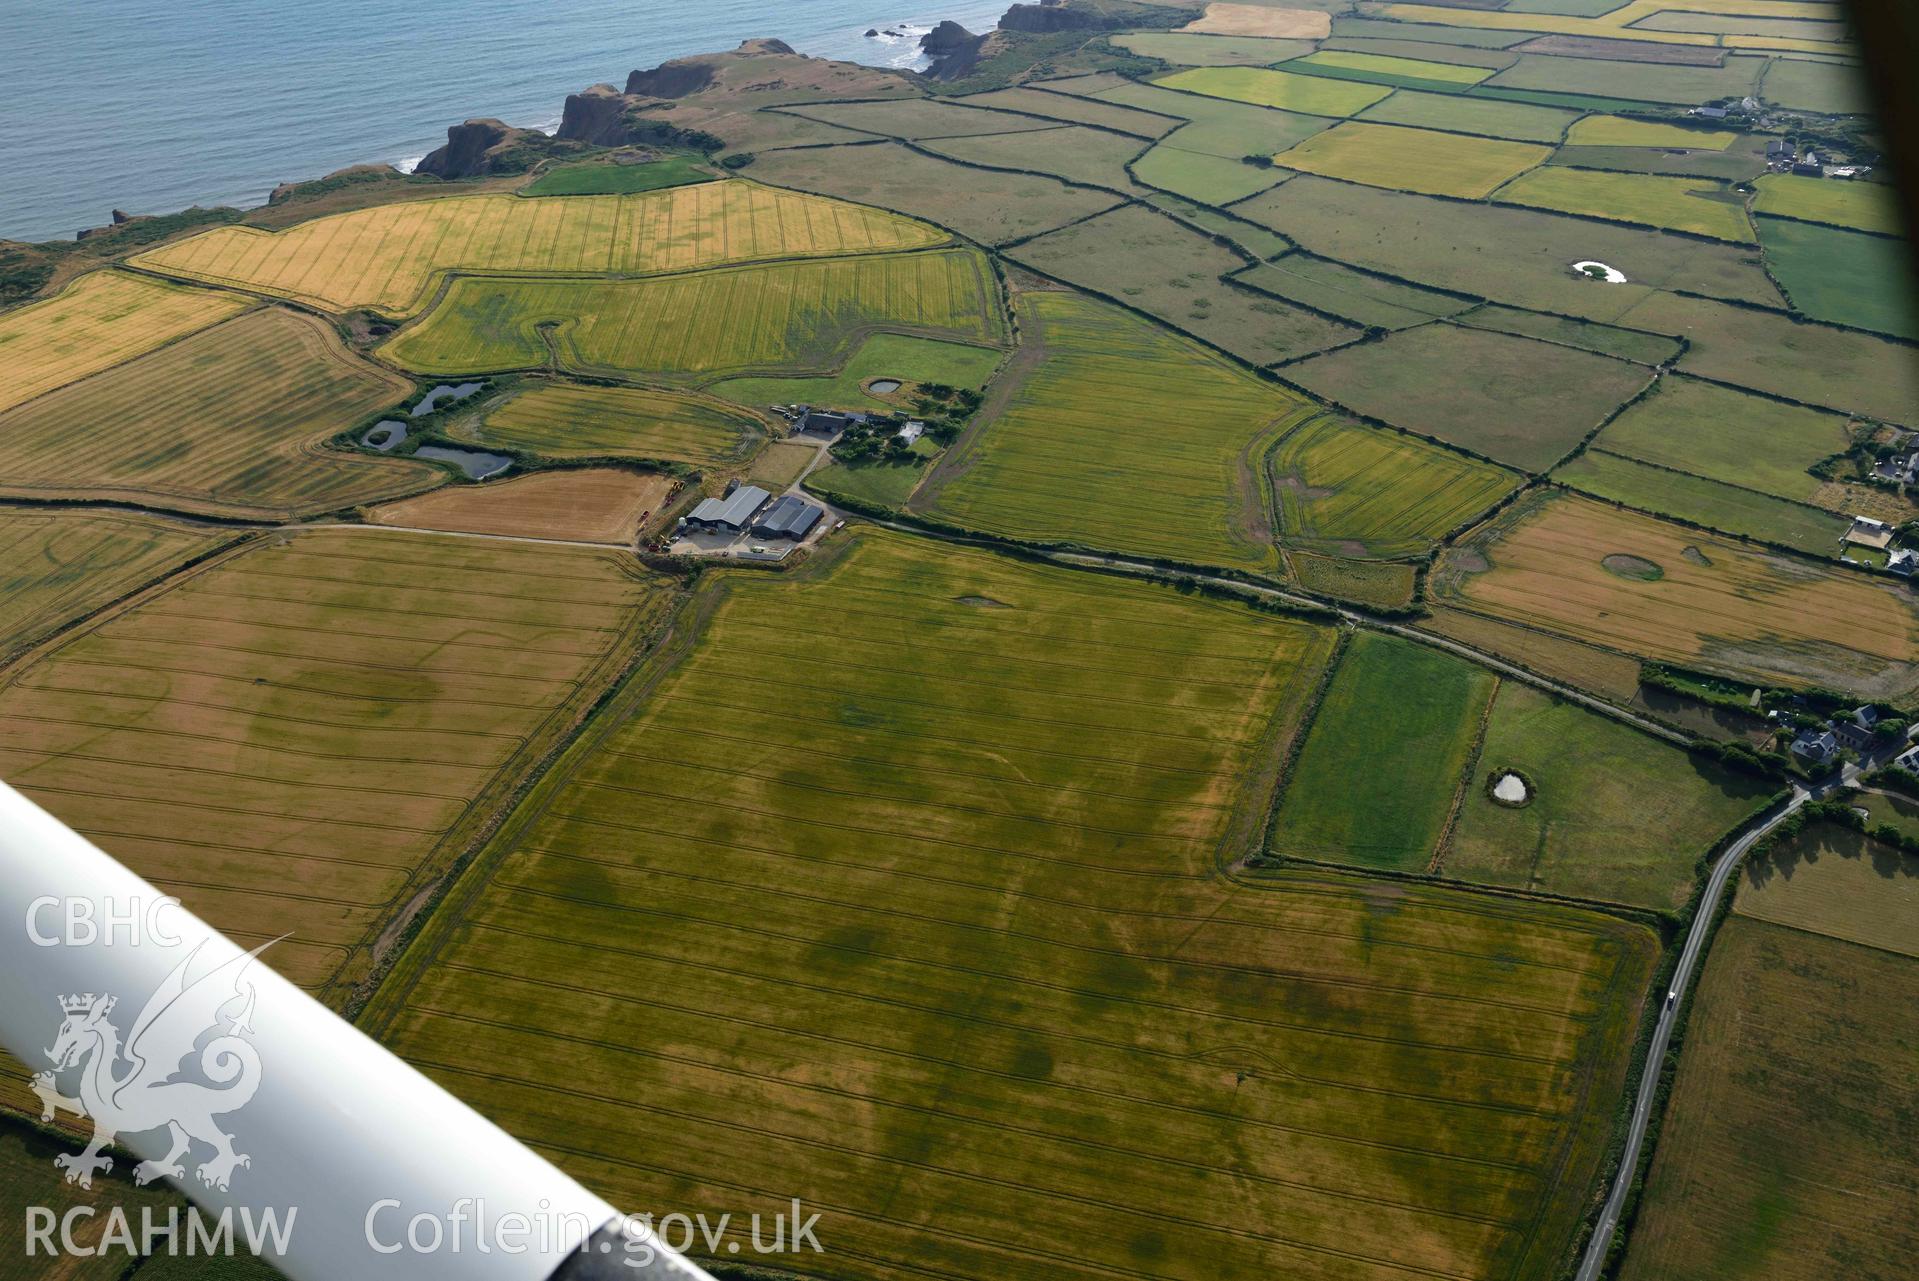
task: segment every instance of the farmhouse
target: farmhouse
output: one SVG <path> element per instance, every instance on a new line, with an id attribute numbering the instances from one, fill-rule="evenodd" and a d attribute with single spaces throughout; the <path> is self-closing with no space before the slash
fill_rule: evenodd
<path id="1" fill-rule="evenodd" d="M 1919 746 L 1915 746 L 1895 758 L 1892 763 L 1894 767 L 1906 770 L 1910 772 L 1919 773 Z"/>
<path id="2" fill-rule="evenodd" d="M 735 487 L 725 496 L 705 498 L 685 519 L 687 525 L 695 528 L 736 533 L 743 532 L 751 523 L 753 518 L 771 497 L 769 492 L 757 486 L 748 485 Z"/>
<path id="3" fill-rule="evenodd" d="M 1919 551 L 1908 549 L 1896 549 L 1889 552 L 1886 568 L 1891 572 L 1902 576 L 1911 577 L 1919 568 Z"/>
<path id="4" fill-rule="evenodd" d="M 1832 721 L 1830 736 L 1836 739 L 1841 747 L 1857 752 L 1865 750 L 1871 743 L 1873 736 L 1872 730 L 1858 723 L 1856 719 Z"/>
<path id="5" fill-rule="evenodd" d="M 1835 758 L 1840 750 L 1839 742 L 1831 731 L 1826 729 L 1805 730 L 1791 743 L 1790 752 L 1811 765 L 1823 765 Z"/>
<path id="6" fill-rule="evenodd" d="M 908 445 L 915 443 L 925 433 L 926 423 L 919 421 L 909 421 L 900 428 L 896 434 L 901 441 Z"/>
<path id="7" fill-rule="evenodd" d="M 830 436 L 838 435 L 850 426 L 864 424 L 871 416 L 864 412 L 840 412 L 813 410 L 806 413 L 800 425 L 800 431 Z"/>
<path id="8" fill-rule="evenodd" d="M 820 508 L 792 494 L 780 498 L 752 527 L 755 534 L 763 538 L 803 541 L 819 522 L 823 514 Z"/>

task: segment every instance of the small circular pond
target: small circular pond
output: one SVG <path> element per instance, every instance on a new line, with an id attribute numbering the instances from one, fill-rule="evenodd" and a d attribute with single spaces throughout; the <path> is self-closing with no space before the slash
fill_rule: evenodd
<path id="1" fill-rule="evenodd" d="M 869 389 L 872 393 L 880 395 L 888 395 L 898 391 L 902 385 L 901 380 L 886 378 L 873 380 L 869 385 Z"/>
<path id="2" fill-rule="evenodd" d="M 1531 790 L 1525 778 L 1516 772 L 1507 771 L 1496 776 L 1492 782 L 1491 791 L 1492 799 L 1501 804 L 1515 807 L 1525 805 L 1531 798 Z"/>
<path id="3" fill-rule="evenodd" d="M 1626 283 L 1628 279 L 1624 273 L 1602 262 L 1588 260 L 1572 263 L 1572 270 L 1577 274 L 1591 279 L 1603 281 L 1610 284 Z"/>

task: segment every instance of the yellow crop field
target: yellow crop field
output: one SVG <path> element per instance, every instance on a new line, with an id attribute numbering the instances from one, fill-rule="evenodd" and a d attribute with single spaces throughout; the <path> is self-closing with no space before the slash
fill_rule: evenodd
<path id="1" fill-rule="evenodd" d="M 1593 216 L 1679 230 L 1728 241 L 1751 242 L 1755 237 L 1741 201 L 1715 182 L 1694 178 L 1611 172 L 1552 166 L 1528 172 L 1497 190 L 1494 197 L 1500 201 L 1568 213 Z"/>
<path id="2" fill-rule="evenodd" d="M 263 542 L 193 573 L 133 610 L 111 616 L 19 671 L 0 695 L 0 776 L 234 938 L 253 944 L 293 931 L 272 953 L 275 967 L 310 990 L 355 977 L 377 932 L 484 827 L 520 772 L 588 707 L 626 660 L 641 616 L 666 600 L 664 589 L 612 551 L 475 542 L 382 530 L 317 530 Z"/>
<path id="3" fill-rule="evenodd" d="M 1415 79 L 1430 80 L 1462 85 L 1474 85 L 1494 74 L 1491 68 L 1374 54 L 1324 50 L 1299 59 L 1301 63 Z"/>
<path id="4" fill-rule="evenodd" d="M 1731 676 L 1789 686 L 1820 685 L 1864 696 L 1900 700 L 1919 688 L 1919 607 L 1905 587 L 1749 546 L 1585 499 L 1561 496 L 1523 502 L 1465 542 L 1443 553 L 1431 586 L 1454 603 L 1644 657 L 1692 665 Z"/>
<path id="5" fill-rule="evenodd" d="M 52 298 L 0 313 L 0 412 L 238 313 L 252 304 L 251 300 L 207 290 L 173 285 L 120 271 L 104 270 L 82 276 Z"/>
<path id="6" fill-rule="evenodd" d="M 1275 157 L 1275 162 L 1284 167 L 1354 182 L 1421 193 L 1478 199 L 1549 158 L 1552 149 L 1541 145 L 1382 124 L 1348 122 L 1311 137 Z"/>
<path id="7" fill-rule="evenodd" d="M 1638 120 L 1615 116 L 1595 115 L 1580 119 L 1570 127 L 1566 140 L 1569 145 L 1708 149 L 1723 150 L 1736 140 L 1738 134 L 1727 131 L 1711 131 L 1652 121 Z"/>
<path id="8" fill-rule="evenodd" d="M 639 194 L 535 199 L 495 193 L 399 203 L 325 217 L 274 234 L 243 227 L 218 228 L 140 255 L 133 261 L 155 271 L 294 299 L 337 312 L 363 306 L 399 316 L 424 306 L 439 274 L 451 271 L 550 276 L 680 271 L 753 260 L 920 248 L 948 239 L 936 228 L 879 210 L 735 180 L 685 186 Z"/>
<path id="9" fill-rule="evenodd" d="M 1766 174 L 1756 180 L 1755 212 L 1891 235 L 1904 235 L 1904 224 L 1895 187 L 1885 184 L 1837 181 L 1786 174 Z"/>
<path id="10" fill-rule="evenodd" d="M 1919 858 L 1832 823 L 1815 823 L 1755 854 L 1743 868 L 1734 910 L 1752 918 L 1919 958 Z"/>
<path id="11" fill-rule="evenodd" d="M 1314 115 L 1339 117 L 1350 116 L 1394 92 L 1390 86 L 1304 75 L 1257 67 L 1201 67 L 1178 72 L 1155 81 L 1163 87 L 1217 98 Z"/>
<path id="12" fill-rule="evenodd" d="M 413 390 L 410 381 L 350 354 L 323 320 L 277 308 L 261 308 L 0 414 L 0 495 L 19 497 L 85 497 L 137 502 L 217 515 L 283 519 L 343 508 L 426 488 L 442 480 L 442 472 L 424 463 L 327 450 L 322 443 L 364 416 L 401 401 Z"/>
<path id="13" fill-rule="evenodd" d="M 641 388 L 542 381 L 488 412 L 479 425 L 454 430 L 477 443 L 554 458 L 619 457 L 708 465 L 742 461 L 765 435 L 765 426 L 758 418 L 723 402 L 702 395 Z"/>
<path id="14" fill-rule="evenodd" d="M 633 545 L 647 516 L 661 510 L 675 482 L 670 476 L 609 467 L 590 467 L 541 471 L 483 485 L 459 485 L 376 507 L 366 513 L 369 523 L 399 528 L 479 533 L 506 537 Z"/>

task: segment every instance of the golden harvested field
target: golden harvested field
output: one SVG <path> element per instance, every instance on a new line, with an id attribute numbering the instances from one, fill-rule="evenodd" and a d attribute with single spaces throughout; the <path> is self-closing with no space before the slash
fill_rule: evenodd
<path id="1" fill-rule="evenodd" d="M 644 373 L 705 379 L 754 371 L 815 371 L 832 367 L 860 339 L 877 330 L 902 331 L 983 343 L 999 342 L 1004 332 L 998 290 L 984 257 L 969 248 L 926 253 L 843 258 L 618 281 L 544 281 L 458 277 L 434 310 L 396 335 L 380 351 L 385 358 L 408 369 L 447 375 L 545 366 L 556 353 L 559 366 L 569 371 L 618 375 Z"/>
<path id="2" fill-rule="evenodd" d="M 1590 912 L 1304 870 L 1239 881 L 1219 866 L 1257 841 L 1274 763 L 1331 651 L 1331 631 L 1143 584 L 867 530 L 816 573 L 723 576 L 697 644 L 616 700 L 471 871 L 465 910 L 438 916 L 384 986 L 367 1018 L 389 1044 L 618 1203 L 770 1211 L 801 1194 L 844 1281 L 925 1278 L 1363 1281 L 1550 1274 L 1589 1195 L 1657 945 L 1649 930 Z"/>
<path id="3" fill-rule="evenodd" d="M 1528 670 L 1623 704 L 1631 702 L 1639 689 L 1640 661 L 1550 633 L 1435 603 L 1421 624 L 1425 629 L 1515 662 Z"/>
<path id="4" fill-rule="evenodd" d="M 479 485 L 459 485 L 372 509 L 366 514 L 370 523 L 387 526 L 520 537 L 631 545 L 638 536 L 643 516 L 660 511 L 674 484 L 672 477 L 613 468 L 580 468 L 537 473 Z"/>
<path id="5" fill-rule="evenodd" d="M 1734 910 L 1752 918 L 1919 958 L 1919 858 L 1835 824 L 1817 823 L 1751 857 L 1743 869 Z"/>
<path id="6" fill-rule="evenodd" d="M 0 589 L 0 662 L 60 627 L 163 576 L 182 563 L 211 550 L 230 535 L 161 518 L 110 511 L 0 508 Z"/>
<path id="7" fill-rule="evenodd" d="M 1582 118 L 1571 126 L 1565 140 L 1568 145 L 1581 146 L 1635 147 L 1725 150 L 1738 136 L 1735 132 L 1691 128 L 1679 125 L 1614 116 L 1595 115 Z"/>
<path id="8" fill-rule="evenodd" d="M 486 413 L 484 420 L 470 428 L 456 427 L 454 432 L 483 445 L 502 447 L 551 458 L 614 457 L 685 462 L 696 465 L 722 465 L 743 460 L 765 436 L 765 425 L 756 417 L 708 396 L 652 389 L 540 381 Z"/>
<path id="9" fill-rule="evenodd" d="M 1274 158 L 1277 165 L 1373 186 L 1472 199 L 1481 197 L 1550 156 L 1551 149 L 1540 145 L 1389 125 L 1347 122 L 1310 138 Z"/>
<path id="10" fill-rule="evenodd" d="M 662 604 L 666 591 L 614 552 L 476 542 L 387 531 L 327 530 L 276 536 L 188 576 L 133 610 L 113 615 L 19 671 L 0 695 L 0 776 L 230 935 L 251 944 L 293 931 L 273 952 L 275 967 L 310 990 L 362 976 L 376 935 L 470 842 L 525 769 L 591 704 L 630 654 L 640 616 Z"/>
<path id="11" fill-rule="evenodd" d="M 253 300 L 207 290 L 169 284 L 119 271 L 103 270 L 84 275 L 51 298 L 0 313 L 0 412 L 9 409 L 45 392 L 100 371 L 245 310 Z"/>
<path id="12" fill-rule="evenodd" d="M 1698 666 L 1730 676 L 1790 686 L 1820 685 L 1867 697 L 1902 699 L 1919 687 L 1919 613 L 1908 590 L 1858 574 L 1758 549 L 1581 498 L 1558 496 L 1522 502 L 1467 541 L 1443 553 L 1431 586 L 1454 603 L 1648 658 Z"/>
<path id="13" fill-rule="evenodd" d="M 1207 5 L 1202 16 L 1180 29 L 1187 32 L 1221 35 L 1311 39 L 1323 39 L 1330 33 L 1330 15 L 1324 10 L 1283 8 L 1261 4 L 1215 2 Z"/>
<path id="14" fill-rule="evenodd" d="M 324 443 L 362 418 L 411 395 L 411 381 L 350 354 L 321 319 L 279 308 L 260 308 L 0 414 L 0 494 L 16 497 L 101 498 L 225 516 L 286 520 L 433 487 L 442 474 L 427 464 L 327 449 Z"/>
<path id="15" fill-rule="evenodd" d="M 440 274 L 451 271 L 550 276 L 681 271 L 746 261 L 928 247 L 948 238 L 936 228 L 877 210 L 735 180 L 685 186 L 639 194 L 532 199 L 504 194 L 452 197 L 395 204 L 334 215 L 274 233 L 224 226 L 140 255 L 133 261 L 152 270 L 302 301 L 334 312 L 364 306 L 394 315 L 411 314 L 426 304 Z"/>

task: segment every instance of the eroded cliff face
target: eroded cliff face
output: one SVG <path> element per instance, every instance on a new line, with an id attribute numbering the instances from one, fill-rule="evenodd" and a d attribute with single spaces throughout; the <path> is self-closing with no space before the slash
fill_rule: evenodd
<path id="1" fill-rule="evenodd" d="M 453 179 L 524 171 L 534 160 L 553 152 L 553 140 L 536 130 L 511 127 L 496 119 L 479 117 L 448 128 L 448 143 L 427 155 L 416 168 L 417 172 Z"/>
<path id="2" fill-rule="evenodd" d="M 582 92 L 568 95 L 565 101 L 561 123 L 555 136 L 561 139 L 581 142 L 596 146 L 617 146 L 626 143 L 624 114 L 630 103 L 628 97 L 609 83 L 592 85 Z"/>
<path id="3" fill-rule="evenodd" d="M 1042 34 L 1073 30 L 1089 30 L 1113 24 L 1100 14 L 1069 7 L 1058 0 L 1042 0 L 1038 4 L 1014 3 L 999 20 L 998 30 Z"/>

